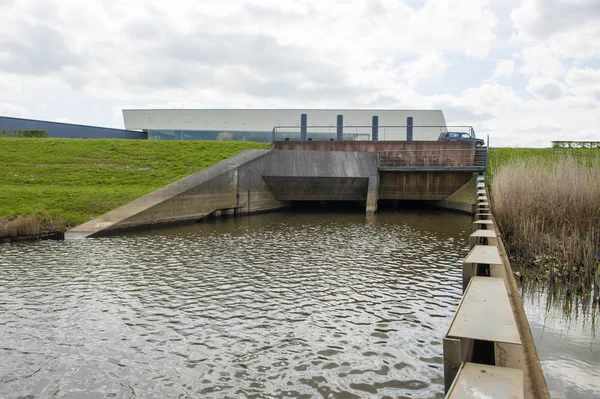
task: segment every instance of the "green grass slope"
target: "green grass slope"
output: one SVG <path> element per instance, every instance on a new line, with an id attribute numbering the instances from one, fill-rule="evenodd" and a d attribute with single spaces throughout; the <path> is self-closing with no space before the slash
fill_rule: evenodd
<path id="1" fill-rule="evenodd" d="M 158 141 L 103 139 L 34 139 L 0 138 L 0 216 L 44 214 L 53 217 L 61 217 L 70 225 L 82 223 L 204 168 L 247 149 L 269 149 L 269 144 L 242 142 L 182 141 Z"/>

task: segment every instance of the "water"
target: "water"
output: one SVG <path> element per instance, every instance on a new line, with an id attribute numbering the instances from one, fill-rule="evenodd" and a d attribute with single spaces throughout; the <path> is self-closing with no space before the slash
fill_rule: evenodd
<path id="1" fill-rule="evenodd" d="M 461 296 L 461 260 L 467 254 L 472 217 L 436 211 L 407 210 L 368 218 L 358 213 L 277 213 L 102 239 L 0 245 L 0 398 L 69 397 L 104 398 L 108 397 L 297 398 L 322 397 L 331 398 L 386 397 L 443 398 L 442 338 Z"/>
<path id="2" fill-rule="evenodd" d="M 552 398 L 558 399 L 565 398 L 583 399 L 600 398 L 600 341 L 596 334 L 600 326 L 600 316 L 597 304 L 589 299 L 566 295 L 564 284 L 550 288 L 546 283 L 536 280 L 534 276 L 530 276 L 520 284 L 525 312 L 528 318 L 536 347 Z"/>

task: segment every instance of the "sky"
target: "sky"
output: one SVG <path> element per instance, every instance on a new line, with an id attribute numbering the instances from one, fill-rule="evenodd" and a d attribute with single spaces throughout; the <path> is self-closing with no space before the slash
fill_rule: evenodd
<path id="1" fill-rule="evenodd" d="M 490 136 L 490 146 L 537 147 L 549 146 L 551 140 L 600 140 L 600 0 L 255 0 L 134 1 L 130 0 L 0 0 L 0 115 L 123 128 L 122 108 L 321 108 L 442 109 L 448 125 L 472 125 L 479 137 Z"/>

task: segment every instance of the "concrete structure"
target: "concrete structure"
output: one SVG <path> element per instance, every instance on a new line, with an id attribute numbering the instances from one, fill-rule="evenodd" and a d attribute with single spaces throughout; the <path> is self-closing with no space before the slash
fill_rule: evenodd
<path id="1" fill-rule="evenodd" d="M 472 248 L 476 245 L 488 245 L 497 246 L 496 234 L 494 230 L 486 230 L 480 229 L 475 231 L 470 235 L 469 239 L 470 247 Z"/>
<path id="2" fill-rule="evenodd" d="M 464 260 L 462 268 L 464 294 L 448 330 L 443 339 L 445 386 L 448 398 L 476 397 L 505 398 L 526 398 L 530 399 L 549 398 L 549 392 L 541 368 L 529 326 L 502 240 L 495 227 L 492 214 L 489 220 L 477 220 L 475 224 L 487 228 L 476 230 L 470 237 L 471 251 Z M 486 198 L 480 202 L 488 203 L 484 176 L 475 178 L 477 185 L 484 184 L 484 188 L 474 187 L 472 193 Z"/>
<path id="3" fill-rule="evenodd" d="M 114 233 L 124 229 L 167 224 L 178 222 L 191 222 L 199 220 L 213 213 L 231 210 L 236 213 L 248 213 L 279 209 L 288 205 L 276 200 L 261 176 L 268 163 L 271 152 L 267 150 L 248 150 L 198 172 L 78 226 L 66 232 L 65 238 L 80 238 Z"/>
<path id="4" fill-rule="evenodd" d="M 444 171 L 438 170 L 440 159 L 434 159 L 415 169 L 414 165 L 388 170 L 381 165 L 381 143 L 342 142 L 275 143 L 273 147 L 289 146 L 285 149 L 246 151 L 190 176 L 66 232 L 66 238 L 94 236 L 113 233 L 122 229 L 165 223 L 199 220 L 211 214 L 230 213 L 250 213 L 284 208 L 293 200 L 339 200 L 364 202 L 367 213 L 375 212 L 378 198 L 404 199 L 408 198 L 435 199 L 439 193 L 435 180 L 415 183 L 409 175 L 424 173 L 434 165 L 431 175 L 459 173 L 466 174 L 463 181 L 457 176 L 455 190 L 471 190 L 471 195 L 465 192 L 455 198 L 474 210 L 478 194 L 476 185 L 483 180 L 479 177 L 462 169 L 474 166 L 450 162 Z M 529 327 L 505 251 L 492 219 L 474 221 L 477 230 L 470 236 L 476 240 L 462 267 L 464 294 L 448 330 L 443 339 L 445 389 L 453 398 L 469 392 L 477 392 L 488 398 L 499 390 L 506 392 L 515 388 L 515 382 L 501 390 L 507 375 L 517 376 L 515 397 L 548 398 L 548 392 Z M 460 143 L 438 143 L 437 157 L 442 157 Z M 388 188 L 382 180 L 382 173 L 397 173 L 403 178 L 393 178 L 396 187 Z M 489 375 L 475 377 L 471 371 L 486 369 L 482 364 L 511 370 L 490 369 Z M 426 145 L 425 157 L 429 158 L 435 144 L 403 144 L 404 151 L 418 145 Z M 478 209 L 487 202 L 487 192 L 480 188 Z M 326 151 L 315 151 L 325 145 Z M 437 203 L 451 202 L 448 198 Z"/>
<path id="5" fill-rule="evenodd" d="M 100 235 L 118 231 L 122 229 L 177 222 L 196 221 L 216 212 L 250 213 L 278 209 L 289 205 L 290 201 L 355 201 L 363 203 L 367 214 L 376 213 L 378 199 L 403 200 L 427 200 L 439 206 L 474 213 L 475 196 L 464 193 L 451 197 L 454 193 L 475 183 L 473 172 L 468 171 L 473 166 L 454 163 L 443 170 L 428 171 L 429 167 L 387 170 L 381 163 L 383 149 L 394 148 L 393 143 L 379 142 L 274 142 L 273 148 L 294 148 L 298 149 L 252 150 L 244 152 L 201 171 L 66 232 L 68 237 Z M 410 142 L 398 144 L 411 160 L 419 161 L 419 155 L 429 160 L 434 156 L 450 159 L 456 158 L 457 151 L 464 151 L 473 163 L 474 143 L 446 142 Z M 317 150 L 324 147 L 325 151 Z"/>
<path id="6" fill-rule="evenodd" d="M 146 133 L 136 131 L 99 127 L 65 123 L 26 119 L 19 118 L 5 117 L 0 116 L 0 130 L 43 130 L 49 132 L 48 138 L 109 138 L 132 139 L 146 139 Z"/>
<path id="7" fill-rule="evenodd" d="M 411 131 L 415 140 L 436 140 L 441 132 L 447 131 L 445 118 L 441 110 L 326 109 L 143 109 L 123 111 L 125 129 L 146 131 L 149 139 L 164 140 L 234 140 L 272 142 L 275 127 L 275 140 L 373 140 L 406 140 Z M 374 121 L 379 128 L 373 130 Z M 412 130 L 406 128 L 411 123 Z"/>
<path id="8" fill-rule="evenodd" d="M 457 376 L 449 390 L 447 397 L 449 399 L 466 399 L 481 398 L 508 399 L 522 399 L 524 396 L 523 373 L 521 370 L 502 367 L 491 366 L 473 363 L 463 363 L 458 371 Z"/>

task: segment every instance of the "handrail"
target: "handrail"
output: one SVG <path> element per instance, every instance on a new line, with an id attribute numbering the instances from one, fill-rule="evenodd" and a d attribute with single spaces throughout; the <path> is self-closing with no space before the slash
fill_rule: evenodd
<path id="1" fill-rule="evenodd" d="M 443 148 L 408 150 L 383 150 L 377 152 L 378 165 L 380 169 L 395 170 L 425 169 L 432 168 L 448 170 L 455 169 L 470 169 L 483 170 L 487 167 L 488 155 L 488 147 L 473 147 L 465 149 Z"/>
<path id="2" fill-rule="evenodd" d="M 600 141 L 552 141 L 552 147 L 555 148 L 600 148 Z"/>
<path id="3" fill-rule="evenodd" d="M 476 137 L 473 127 L 468 125 L 411 125 L 394 125 L 350 124 L 338 125 L 334 123 L 324 125 L 313 125 L 309 124 L 283 125 L 274 126 L 272 130 L 272 138 L 274 142 L 277 133 L 293 133 L 289 131 L 281 131 L 286 130 L 294 129 L 294 133 L 302 133 L 302 129 L 306 129 L 306 131 L 317 129 L 328 129 L 328 134 L 333 134 L 332 129 L 336 129 L 340 127 L 348 134 L 348 129 L 362 129 L 360 130 L 370 129 L 369 133 L 362 133 L 367 135 L 373 131 L 373 128 L 377 128 L 384 138 L 386 129 L 397 129 L 402 128 L 406 129 L 411 128 L 413 131 L 421 129 L 431 129 L 438 128 L 440 133 L 456 131 L 467 133 L 474 138 Z M 324 132 L 316 132 L 319 133 L 326 133 Z"/>

